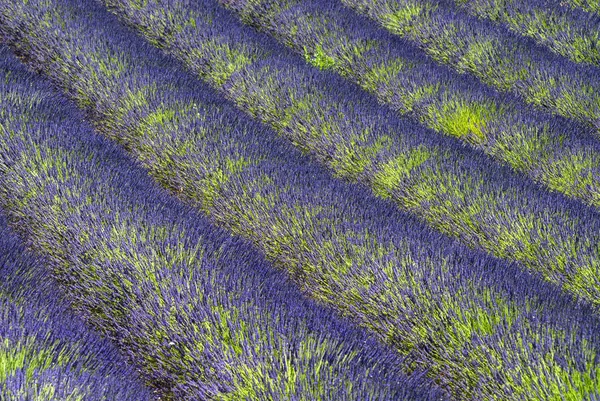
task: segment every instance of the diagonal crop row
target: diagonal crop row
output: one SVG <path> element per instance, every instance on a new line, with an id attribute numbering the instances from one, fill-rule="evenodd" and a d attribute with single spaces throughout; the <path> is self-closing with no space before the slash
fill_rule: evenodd
<path id="1" fill-rule="evenodd" d="M 6 227 L 6 223 L 2 217 L 0 236 L 0 400 L 63 400 L 67 401 L 146 400 L 154 399 L 148 390 L 143 387 L 136 372 L 128 365 L 123 364 L 123 358 L 107 340 L 89 332 L 81 320 L 66 310 L 68 306 L 48 284 L 50 280 L 47 273 L 41 268 L 39 259 L 31 256 Z"/>
<path id="2" fill-rule="evenodd" d="M 592 16 L 580 10 L 571 10 L 564 6 L 558 6 L 554 0 L 528 0 L 524 1 L 510 0 L 454 0 L 455 4 L 465 10 L 470 14 L 478 17 L 491 20 L 504 25 L 516 34 L 532 38 L 538 43 L 549 48 L 554 52 L 573 61 L 600 65 L 600 25 L 597 16 Z"/>
<path id="3" fill-rule="evenodd" d="M 0 216 L 0 400 L 63 400 L 67 401 L 142 400 L 153 400 L 149 391 L 142 386 L 138 376 L 132 367 L 126 364 L 123 358 L 109 341 L 89 332 L 82 320 L 71 311 L 67 302 L 63 301 L 61 293 L 54 288 L 52 280 L 45 268 L 44 261 L 29 252 L 8 226 L 5 216 Z M 0 49 L 0 59 L 6 56 L 6 49 Z"/>
<path id="4" fill-rule="evenodd" d="M 366 15 L 394 34 L 416 45 L 437 62 L 448 65 L 460 73 L 471 73 L 484 83 L 501 91 L 511 92 L 520 96 L 527 102 L 541 108 L 588 125 L 593 128 L 596 136 L 600 136 L 600 92 L 597 69 L 584 65 L 574 63 L 537 46 L 533 41 L 515 35 L 489 21 L 481 20 L 453 7 L 452 0 L 339 0 L 359 13 Z"/>
<path id="5" fill-rule="evenodd" d="M 62 289 L 88 322 L 114 340 L 143 373 L 148 382 L 164 399 L 191 400 L 438 400 L 443 395 L 418 375 L 409 379 L 400 371 L 402 358 L 315 303 L 308 301 L 288 279 L 262 259 L 250 245 L 215 227 L 161 190 L 118 146 L 94 134 L 90 127 L 79 122 L 84 116 L 39 78 L 28 72 L 13 57 L 0 77 L 0 202 L 11 223 L 36 251 L 46 256 Z"/>
<path id="6" fill-rule="evenodd" d="M 156 180 L 233 232 L 247 237 L 307 293 L 371 330 L 375 337 L 404 355 L 407 369 L 427 370 L 429 375 L 458 399 L 573 399 L 596 395 L 600 380 L 598 322 L 584 306 L 575 304 L 558 289 L 510 265 L 470 251 L 430 231 L 386 202 L 361 194 L 359 187 L 332 179 L 273 132 L 247 120 L 212 93 L 197 85 L 194 79 L 170 67 L 171 61 L 120 27 L 90 1 L 72 2 L 69 8 L 45 0 L 29 1 L 26 9 L 13 8 L 11 24 L 21 29 L 10 33 L 11 43 L 35 66 L 48 75 L 84 108 L 98 129 L 128 149 Z M 47 26 L 65 25 L 63 30 L 49 30 Z"/>
<path id="7" fill-rule="evenodd" d="M 551 189 L 581 200 L 589 205 L 600 207 L 600 143 L 595 139 L 581 137 L 579 127 L 570 126 L 562 119 L 549 119 L 547 115 L 523 107 L 521 102 L 487 89 L 470 75 L 461 76 L 435 64 L 415 51 L 412 47 L 393 41 L 391 35 L 382 34 L 337 1 L 311 0 L 219 0 L 225 5 L 239 14 L 243 21 L 268 32 L 280 41 L 305 57 L 308 62 L 322 69 L 330 69 L 355 83 L 401 114 L 408 116 L 441 133 L 458 138 Z"/>
<path id="8" fill-rule="evenodd" d="M 550 4 L 551 7 L 568 7 L 575 10 L 582 10 L 593 13 L 600 14 L 600 1 L 596 0 L 564 0 L 558 1 L 552 1 Z"/>
<path id="9" fill-rule="evenodd" d="M 392 199 L 403 210 L 410 212 L 445 234 L 504 259 L 521 262 L 525 267 L 541 273 L 550 281 L 593 304 L 600 305 L 600 221 L 597 213 L 572 201 L 542 191 L 506 168 L 497 166 L 488 159 L 455 143 L 452 138 L 443 137 L 396 117 L 394 113 L 377 105 L 372 98 L 359 92 L 341 78 L 315 70 L 295 58 L 286 56 L 286 51 L 252 29 L 243 26 L 211 0 L 193 5 L 176 0 L 168 1 L 147 1 L 142 5 L 125 1 L 107 1 L 116 13 L 135 27 L 154 43 L 185 63 L 188 68 L 223 93 L 241 109 L 273 127 L 281 135 L 331 169 L 338 176 L 367 185 L 379 198 Z M 93 77 L 89 74 L 79 82 L 71 77 L 81 74 L 81 65 L 66 61 L 57 79 L 75 95 L 83 85 L 91 85 Z M 89 87 L 88 93 L 97 93 L 107 82 Z M 15 23 L 7 22 L 8 31 L 20 33 Z M 44 60 L 54 56 L 41 49 L 38 53 Z M 40 34 L 28 41 L 50 41 Z M 39 48 L 57 46 L 40 43 Z"/>

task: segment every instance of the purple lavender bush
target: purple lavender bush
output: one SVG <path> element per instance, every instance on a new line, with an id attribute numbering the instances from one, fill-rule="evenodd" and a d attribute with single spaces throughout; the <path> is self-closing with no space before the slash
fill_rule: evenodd
<path id="1" fill-rule="evenodd" d="M 551 3 L 554 7 L 558 6 L 559 7 L 568 7 L 574 10 L 583 10 L 591 13 L 600 14 L 600 2 L 597 0 L 567 0 L 563 1 Z"/>
<path id="2" fill-rule="evenodd" d="M 111 342 L 90 331 L 81 318 L 75 314 L 47 270 L 46 261 L 31 252 L 9 227 L 5 217 L 0 214 L 0 399 L 8 401 L 27 400 L 37 401 L 52 400 L 65 400 L 106 401 L 110 400 L 137 401 L 157 399 L 144 387 L 138 374 Z M 0 69 L 4 74 L 13 62 L 6 64 L 7 53 L 5 48 L 0 48 Z"/>
<path id="3" fill-rule="evenodd" d="M 6 224 L 5 217 L 0 217 L 0 400 L 86 400 L 94 401 L 117 400 L 150 400 L 155 399 L 147 388 L 143 386 L 138 374 L 109 341 L 89 331 L 81 319 L 69 310 L 69 304 L 61 299 L 63 295 L 53 287 L 53 281 L 44 267 L 44 261 L 27 250 Z"/>
<path id="4" fill-rule="evenodd" d="M 568 8 L 565 1 L 547 0 L 527 0 L 523 1 L 507 0 L 454 0 L 455 4 L 471 15 L 493 21 L 519 35 L 531 38 L 539 44 L 548 48 L 555 53 L 577 62 L 600 65 L 600 21 L 597 16 L 588 14 L 582 10 Z"/>
<path id="5" fill-rule="evenodd" d="M 221 4 L 236 12 L 242 21 L 268 33 L 317 68 L 334 71 L 377 97 L 379 102 L 390 107 L 401 115 L 408 117 L 440 133 L 457 138 L 550 189 L 580 200 L 589 205 L 600 207 L 600 143 L 589 135 L 589 130 L 559 117 L 536 111 L 517 98 L 486 87 L 470 74 L 460 74 L 437 64 L 422 54 L 415 46 L 396 39 L 384 30 L 375 28 L 367 19 L 349 10 L 336 0 L 219 0 Z"/>
<path id="6" fill-rule="evenodd" d="M 72 1 L 68 5 L 30 0 L 27 7 L 4 17 L 3 27 L 10 26 L 11 46 L 75 100 L 98 130 L 122 145 L 158 181 L 185 202 L 204 212 L 212 221 L 248 239 L 308 295 L 367 329 L 372 336 L 401 355 L 405 372 L 424 372 L 456 400 L 529 399 L 591 398 L 598 395 L 598 322 L 589 306 L 577 302 L 536 275 L 460 245 L 426 228 L 413 218 L 396 210 L 392 203 L 371 196 L 361 187 L 333 178 L 271 130 L 253 122 L 184 72 L 170 59 L 140 40 L 92 1 Z M 131 276 L 144 264 L 126 247 L 110 248 L 104 245 L 98 251 L 87 247 L 85 255 L 96 261 L 104 253 L 127 266 Z M 132 237 L 129 225 L 110 235 L 130 247 L 149 237 L 150 244 L 158 240 L 149 234 Z M 146 181 L 137 176 L 118 181 L 102 177 L 94 182 L 108 182 L 107 187 L 122 191 Z M 265 286 L 247 279 L 246 289 L 282 287 L 287 300 L 291 292 L 283 276 Z M 140 302 L 149 296 L 134 296 L 137 286 L 124 283 L 118 301 L 128 306 L 130 297 Z M 167 247 L 167 256 L 185 261 L 192 260 L 184 245 Z M 180 322 L 178 328 L 197 327 L 177 308 L 166 321 Z M 148 190 L 126 192 L 128 204 L 145 204 Z M 186 303 L 177 298 L 147 309 L 156 313 Z M 171 271 L 160 273 L 160 283 L 189 275 Z M 159 227 L 179 217 L 161 208 Z M 187 360 L 191 353 L 185 349 L 168 360 L 174 366 L 178 357 Z M 234 265 L 227 276 L 231 280 L 246 271 Z M 28 192 L 21 190 L 15 202 L 19 211 Z M 80 231 L 100 224 L 87 221 L 76 225 Z M 144 354 L 155 352 L 157 341 L 150 341 Z M 157 262 L 144 269 L 144 277 L 161 265 Z M 62 29 L 38 28 L 45 21 Z M 258 319 L 250 327 L 264 328 L 266 323 Z M 170 341 L 175 334 L 170 331 L 163 341 Z M 130 333 L 122 324 L 116 332 Z M 198 224 L 199 215 L 185 230 Z M 117 322 L 130 314 L 110 318 Z M 108 218 L 115 213 L 95 213 Z M 182 292 L 189 284 L 175 286 Z M 157 250 L 143 254 L 163 255 Z M 211 281 L 214 288 L 223 278 Z M 384 366 L 382 376 L 391 377 Z M 111 309 L 129 311 L 117 305 Z"/>
<path id="7" fill-rule="evenodd" d="M 593 67 L 577 64 L 536 45 L 534 40 L 517 36 L 505 28 L 497 26 L 491 21 L 482 20 L 456 8 L 453 0 L 339 0 L 345 5 L 369 17 L 392 33 L 419 47 L 433 59 L 442 64 L 447 64 L 460 73 L 470 73 L 486 84 L 499 90 L 517 94 L 530 104 L 557 114 L 586 124 L 595 130 L 596 136 L 600 135 L 600 90 L 598 86 L 599 70 Z"/>
<path id="8" fill-rule="evenodd" d="M 401 372 L 403 358 L 316 303 L 308 300 L 295 287 L 243 241 L 215 227 L 164 192 L 116 145 L 94 134 L 78 111 L 39 77 L 25 70 L 14 58 L 3 51 L 0 90 L 0 201 L 12 224 L 36 251 L 48 258 L 54 276 L 71 303 L 93 327 L 109 336 L 126 353 L 163 400 L 439 400 L 447 397 L 416 369 L 410 378 Z"/>
<path id="9" fill-rule="evenodd" d="M 154 43 L 166 50 L 246 112 L 275 128 L 281 135 L 331 169 L 337 177 L 361 183 L 380 198 L 393 200 L 403 210 L 414 214 L 434 228 L 467 244 L 486 251 L 497 257 L 518 262 L 574 295 L 597 306 L 600 301 L 600 278 L 597 274 L 600 263 L 597 247 L 600 225 L 597 211 L 544 191 L 505 168 L 494 165 L 489 159 L 454 142 L 397 117 L 394 113 L 377 105 L 373 100 L 339 77 L 312 69 L 293 57 L 267 37 L 239 24 L 234 17 L 210 0 L 193 6 L 173 0 L 163 2 L 129 3 L 124 1 L 115 3 L 115 11 Z M 80 92 L 97 94 L 110 89 L 112 78 L 105 77 L 95 84 L 98 69 L 106 68 L 106 61 L 85 60 L 90 66 L 86 74 L 78 63 L 69 61 L 69 43 L 63 46 L 63 65 L 48 72 L 85 107 L 94 102 Z M 52 38 L 42 32 L 15 43 L 22 47 L 30 40 L 38 48 L 55 49 L 59 43 L 75 39 Z M 162 121 L 178 109 L 193 106 L 179 103 L 171 108 L 161 108 L 152 124 L 162 125 Z M 46 65 L 45 60 L 57 57 L 52 49 L 29 53 L 42 58 L 38 63 Z M 111 60 L 127 60 L 125 65 L 114 64 L 115 71 L 119 71 L 135 57 L 120 56 L 115 45 Z M 130 89 L 131 94 L 106 94 L 106 99 L 129 97 L 133 103 L 140 89 Z M 8 18 L 6 25 L 15 37 L 22 35 L 20 28 Z M 244 167 L 244 159 L 227 168 L 234 172 Z M 26 30 L 40 29 L 32 21 Z M 143 137 L 144 129 L 131 136 Z M 84 74 L 79 81 L 71 77 Z M 113 127 L 112 119 L 106 126 Z"/>

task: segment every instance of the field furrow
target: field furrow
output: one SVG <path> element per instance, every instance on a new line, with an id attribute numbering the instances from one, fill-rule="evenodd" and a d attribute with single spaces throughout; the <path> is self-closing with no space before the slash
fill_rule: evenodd
<path id="1" fill-rule="evenodd" d="M 98 130 L 123 145 L 150 174 L 181 199 L 206 213 L 213 221 L 247 238 L 308 294 L 370 330 L 374 337 L 401 353 L 408 371 L 424 371 L 458 400 L 528 399 L 574 399 L 597 396 L 600 380 L 597 350 L 600 339 L 597 320 L 590 309 L 564 295 L 559 289 L 512 265 L 469 250 L 430 230 L 395 209 L 392 203 L 365 194 L 359 186 L 335 180 L 270 130 L 247 119 L 216 95 L 176 68 L 172 59 L 165 57 L 121 27 L 92 1 L 71 1 L 68 7 L 57 1 L 29 0 L 26 6 L 4 2 L 1 27 L 13 47 L 33 66 L 46 74 L 83 108 Z M 299 303 L 284 281 L 261 283 L 244 278 L 247 292 L 266 288 L 285 295 L 291 305 Z M 160 283 L 179 277 L 171 262 L 158 260 L 150 268 L 140 269 L 132 262 L 129 268 L 146 274 L 166 264 Z M 246 271 L 237 264 L 212 282 L 214 292 L 228 280 L 241 279 Z M 157 206 L 165 216 L 153 216 L 162 226 L 186 213 Z M 121 196 L 134 204 L 153 201 L 145 190 Z M 179 233 L 176 242 L 183 260 L 193 260 L 184 247 L 187 240 Z M 153 304 L 152 311 L 168 310 L 149 295 L 136 298 Z M 364 371 L 356 369 L 357 387 L 370 382 Z M 262 320 L 247 325 L 263 334 L 268 322 Z M 133 242 L 149 246 L 158 240 L 140 236 Z M 101 178 L 111 188 L 121 188 L 125 182 Z M 344 400 L 326 393 L 311 399 Z M 141 187 L 145 180 L 130 176 L 127 181 Z M 174 287 L 183 290 L 197 281 L 189 280 Z M 197 327 L 191 317 L 182 327 Z M 385 370 L 385 377 L 392 383 L 398 380 Z M 364 399 L 399 399 L 376 395 Z M 111 253 L 135 260 L 124 251 Z M 199 288 L 196 293 L 211 293 L 210 288 Z M 338 358 L 330 366 L 346 365 Z M 166 302 L 174 308 L 185 303 Z M 276 384 L 290 378 L 277 376 Z M 282 317 L 284 328 L 293 325 Z M 339 354 L 355 355 L 344 348 Z M 133 222 L 130 229 L 146 225 Z M 173 312 L 187 317 L 186 310 Z M 261 315 L 269 316 L 266 306 Z M 155 19 L 156 26 L 166 28 Z"/>
<path id="2" fill-rule="evenodd" d="M 0 76 L 0 118 L 0 203 L 11 223 L 35 250 L 46 257 L 62 291 L 90 324 L 113 339 L 141 371 L 162 400 L 435 400 L 445 397 L 421 374 L 410 378 L 401 373 L 401 357 L 394 351 L 386 348 L 315 303 L 307 300 L 284 274 L 278 272 L 245 242 L 209 224 L 204 217 L 181 205 L 153 182 L 117 145 L 97 135 L 81 121 L 84 116 L 38 77 L 13 62 Z M 30 0 L 28 9 L 43 27 L 44 11 Z M 15 76 L 26 84 L 12 85 Z M 45 16 L 58 15 L 56 6 Z M 107 39 L 91 36 L 102 43 Z M 53 395 L 42 400 L 57 400 Z M 109 400 L 126 399 L 117 396 Z"/>

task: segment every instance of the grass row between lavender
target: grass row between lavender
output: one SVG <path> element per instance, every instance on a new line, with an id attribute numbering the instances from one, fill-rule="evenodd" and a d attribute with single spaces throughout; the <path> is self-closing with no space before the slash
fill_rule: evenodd
<path id="1" fill-rule="evenodd" d="M 153 399 L 148 389 L 144 388 L 137 374 L 109 341 L 89 332 L 82 320 L 71 311 L 68 303 L 63 301 L 61 292 L 57 291 L 42 259 L 32 254 L 9 227 L 4 216 L 0 216 L 0 399 L 37 401 L 56 400 L 74 401 L 135 400 L 149 400 Z M 6 55 L 6 48 L 0 48 L 0 69 L 4 69 L 3 60 Z"/>
<path id="2" fill-rule="evenodd" d="M 549 48 L 553 52 L 577 62 L 588 63 L 598 66 L 600 62 L 600 21 L 597 16 L 590 15 L 580 10 L 573 10 L 559 4 L 553 0 L 528 0 L 524 1 L 508 0 L 454 0 L 455 4 L 465 10 L 470 14 L 478 17 L 491 20 L 501 24 L 517 34 L 532 38 L 538 43 Z"/>
<path id="3" fill-rule="evenodd" d="M 278 40 L 304 56 L 308 62 L 322 69 L 331 69 L 377 97 L 379 101 L 403 115 L 408 116 L 441 133 L 458 138 L 553 190 L 600 208 L 600 143 L 595 139 L 581 135 L 581 127 L 570 124 L 562 118 L 553 118 L 523 105 L 521 101 L 488 89 L 470 75 L 462 76 L 437 65 L 411 46 L 396 40 L 392 36 L 372 27 L 367 21 L 344 7 L 336 0 L 219 0 L 225 5 L 239 14 L 243 21 L 268 32 Z"/>
<path id="4" fill-rule="evenodd" d="M 597 320 L 591 316 L 591 310 L 575 304 L 554 287 L 512 266 L 465 249 L 395 210 L 392 204 L 361 194 L 359 187 L 332 179 L 273 132 L 247 120 L 211 92 L 203 89 L 190 77 L 170 67 L 171 61 L 118 26 L 91 1 L 72 2 L 69 8 L 44 0 L 29 1 L 26 9 L 11 8 L 13 19 L 2 26 L 20 26 L 22 30 L 11 32 L 12 44 L 73 97 L 102 132 L 125 146 L 156 180 L 233 232 L 247 237 L 309 294 L 371 330 L 374 336 L 406 356 L 407 369 L 429 370 L 429 375 L 458 399 L 560 399 L 565 396 L 575 399 L 596 394 L 600 377 L 595 346 L 600 340 Z M 48 30 L 48 26 L 64 25 L 62 30 Z"/>
<path id="5" fill-rule="evenodd" d="M 219 90 L 245 112 L 272 126 L 278 133 L 331 169 L 336 176 L 364 184 L 380 198 L 391 199 L 403 210 L 412 213 L 438 230 L 467 244 L 508 260 L 517 261 L 578 297 L 600 307 L 600 219 L 597 212 L 560 196 L 546 193 L 507 168 L 499 167 L 478 152 L 466 149 L 451 138 L 443 137 L 396 116 L 394 112 L 379 106 L 373 99 L 339 77 L 310 67 L 267 37 L 239 23 L 234 17 L 210 0 L 192 5 L 184 1 L 147 1 L 143 4 L 107 0 L 114 12 L 133 26 L 152 42 L 180 60 L 203 80 Z M 72 63 L 71 71 L 60 78 L 63 85 L 69 85 L 71 93 L 78 91 L 80 83 L 70 82 L 80 67 Z M 179 107 L 162 110 L 166 116 L 175 113 Z M 115 71 L 123 67 L 114 63 L 110 68 Z"/>
<path id="6" fill-rule="evenodd" d="M 30 73 L 12 57 L 3 61 L 0 85 L 0 202 L 11 222 L 33 249 L 46 256 L 64 292 L 89 323 L 106 334 L 131 358 L 163 400 L 384 400 L 440 400 L 441 394 L 430 382 L 417 376 L 409 379 L 400 370 L 400 357 L 314 303 L 306 300 L 287 278 L 265 262 L 250 245 L 213 226 L 161 190 L 118 146 L 92 132 L 91 128 L 79 121 L 85 117 L 40 78 Z"/>
<path id="7" fill-rule="evenodd" d="M 501 91 L 511 92 L 520 96 L 527 102 L 540 108 L 586 124 L 594 129 L 596 136 L 600 138 L 600 89 L 598 85 L 598 70 L 590 66 L 575 63 L 538 46 L 531 40 L 517 36 L 489 21 L 479 19 L 455 8 L 452 0 L 339 0 L 344 4 L 371 18 L 394 34 L 419 47 L 435 61 L 448 65 L 461 73 L 473 74 L 484 83 Z"/>

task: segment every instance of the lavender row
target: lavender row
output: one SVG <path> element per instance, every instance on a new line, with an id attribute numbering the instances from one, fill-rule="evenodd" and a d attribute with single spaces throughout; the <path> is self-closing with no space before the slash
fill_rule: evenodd
<path id="1" fill-rule="evenodd" d="M 471 73 L 484 83 L 500 91 L 513 93 L 520 96 L 523 100 L 540 108 L 588 125 L 598 137 L 600 133 L 600 90 L 597 85 L 599 74 L 597 68 L 575 63 L 536 45 L 533 40 L 516 36 L 504 28 L 497 26 L 491 21 L 481 20 L 455 8 L 452 0 L 341 0 L 344 4 L 369 17 L 394 34 L 419 47 L 435 61 L 449 66 L 461 73 Z"/>
<path id="2" fill-rule="evenodd" d="M 2 217 L 0 234 L 0 400 L 88 400 L 92 401 L 119 400 L 152 400 L 151 393 L 144 387 L 135 370 L 124 362 L 123 357 L 109 341 L 89 332 L 81 320 L 68 310 L 69 305 L 60 299 L 61 295 L 51 287 L 52 280 L 42 266 L 43 262 L 29 253 L 18 240 L 15 235 L 6 228 L 6 223 Z"/>
<path id="3" fill-rule="evenodd" d="M 597 212 L 576 202 L 546 193 L 506 168 L 497 166 L 485 157 L 456 143 L 452 138 L 442 137 L 396 116 L 392 111 L 378 106 L 373 99 L 339 77 L 313 69 L 265 36 L 239 24 L 234 17 L 210 0 L 191 5 L 184 1 L 148 1 L 143 4 L 106 0 L 113 10 L 152 42 L 177 58 L 202 79 L 221 91 L 242 110 L 270 125 L 281 135 L 333 171 L 336 176 L 365 185 L 378 197 L 395 201 L 400 208 L 411 213 L 443 233 L 504 259 L 521 262 L 524 267 L 541 273 L 550 281 L 596 306 L 600 306 L 600 258 L 596 244 L 600 242 L 600 221 Z M 58 79 L 74 93 L 80 88 L 71 78 L 80 67 L 70 62 L 70 73 L 62 72 Z"/>
<path id="4" fill-rule="evenodd" d="M 593 13 L 600 14 L 600 2 L 597 0 L 566 0 L 564 1 L 556 1 L 550 4 L 555 7 L 568 7 L 575 10 L 581 10 Z"/>
<path id="5" fill-rule="evenodd" d="M 600 65 L 600 21 L 597 16 L 588 14 L 580 10 L 572 10 L 554 0 L 529 0 L 525 1 L 507 0 L 454 0 L 455 4 L 470 14 L 483 19 L 488 19 L 501 24 L 518 35 L 529 37 L 554 52 L 575 62 L 589 63 L 595 65 Z"/>
<path id="6" fill-rule="evenodd" d="M 581 134 L 581 129 L 561 118 L 553 118 L 526 107 L 518 100 L 486 88 L 470 75 L 462 76 L 437 65 L 420 54 L 417 49 L 393 39 L 392 35 L 373 29 L 367 21 L 344 7 L 337 0 L 274 0 L 270 1 L 242 0 L 219 0 L 223 4 L 235 11 L 246 22 L 262 30 L 266 31 L 317 67 L 334 71 L 375 95 L 380 102 L 436 131 L 459 139 L 517 170 L 550 189 L 580 200 L 595 207 L 600 207 L 600 142 Z"/>
<path id="7" fill-rule="evenodd" d="M 35 250 L 46 256 L 63 291 L 88 322 L 114 340 L 137 366 L 162 399 L 193 400 L 424 400 L 443 399 L 443 395 L 417 372 L 410 379 L 401 372 L 401 357 L 302 295 L 285 276 L 266 263 L 249 244 L 209 224 L 204 217 L 188 209 L 164 192 L 118 146 L 94 134 L 82 121 L 84 117 L 38 77 L 24 70 L 11 59 L 0 81 L 0 202 L 11 222 Z M 39 11 L 30 0 L 28 9 Z"/>
<path id="8" fill-rule="evenodd" d="M 57 399 L 73 401 L 78 400 L 102 401 L 107 400 L 153 400 L 149 391 L 143 386 L 137 373 L 110 342 L 89 331 L 82 320 L 71 311 L 61 292 L 56 290 L 54 281 L 45 267 L 45 261 L 30 252 L 9 227 L 5 217 L 0 215 L 0 400 L 46 400 Z M 0 48 L 0 75 L 4 79 L 7 66 L 4 62 L 6 48 Z"/>
<path id="9" fill-rule="evenodd" d="M 550 399 L 565 394 L 578 398 L 596 395 L 600 381 L 599 357 L 594 351 L 599 340 L 598 323 L 591 310 L 561 294 L 560 290 L 517 268 L 472 251 L 430 231 L 413 219 L 396 211 L 393 205 L 360 192 L 361 188 L 332 179 L 273 132 L 248 120 L 190 77 L 170 67 L 173 62 L 119 27 L 90 1 L 71 2 L 71 9 L 47 2 L 47 12 L 30 0 L 26 12 L 13 8 L 11 25 L 18 23 L 22 30 L 14 44 L 37 66 L 64 88 L 87 112 L 97 128 L 127 148 L 151 175 L 183 200 L 206 213 L 214 221 L 247 238 L 295 281 L 305 292 L 369 329 L 376 338 L 395 349 L 406 358 L 405 369 L 425 371 L 456 399 Z M 39 28 L 42 20 L 65 25 L 62 30 Z"/>

